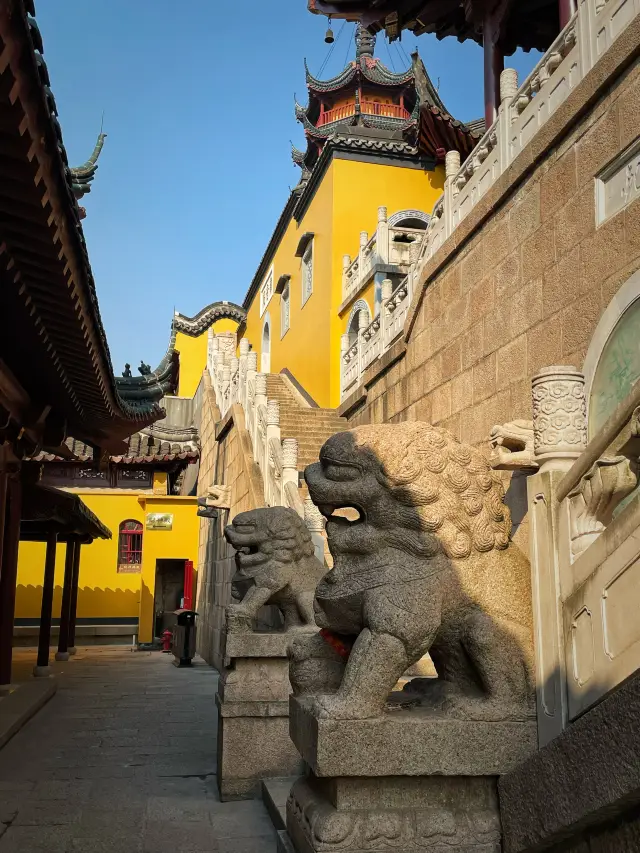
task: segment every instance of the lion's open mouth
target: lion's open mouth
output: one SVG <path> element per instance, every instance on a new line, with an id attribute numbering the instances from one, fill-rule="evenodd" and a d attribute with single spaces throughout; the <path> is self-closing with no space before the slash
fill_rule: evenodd
<path id="1" fill-rule="evenodd" d="M 366 521 L 366 514 L 364 510 L 355 504 L 334 505 L 332 504 L 323 503 L 318 505 L 318 508 L 327 521 L 344 526 L 351 526 L 359 524 Z"/>

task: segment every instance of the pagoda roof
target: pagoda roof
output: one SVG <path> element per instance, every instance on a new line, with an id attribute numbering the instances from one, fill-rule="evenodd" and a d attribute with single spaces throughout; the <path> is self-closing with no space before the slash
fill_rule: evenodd
<path id="1" fill-rule="evenodd" d="M 58 447 L 68 433 L 107 449 L 119 448 L 123 439 L 164 416 L 158 402 L 158 373 L 133 384 L 115 377 L 100 312 L 71 171 L 68 161 L 39 33 L 31 0 L 7 0 L 0 4 L 0 315 L 2 326 L 0 341 L 0 371 L 12 387 L 12 394 L 0 393 L 3 433 L 10 441 L 16 429 L 29 446 Z M 175 369 L 162 380 L 163 388 L 172 385 L 169 376 L 178 376 Z M 169 355 L 174 366 L 178 355 Z"/>
<path id="2" fill-rule="evenodd" d="M 482 44 L 482 23 L 487 5 L 485 0 L 416 0 L 388 0 L 384 3 L 377 0 L 307 0 L 309 10 L 314 13 L 359 22 L 372 33 L 384 30 L 390 39 L 399 39 L 402 29 L 409 29 L 417 35 L 425 33 L 435 34 L 439 40 L 452 35 L 460 41 L 469 40 Z M 506 55 L 510 55 L 519 47 L 526 51 L 533 49 L 545 52 L 559 32 L 558 0 L 507 0 L 503 4 L 504 13 L 500 30 L 500 44 Z"/>
<path id="3" fill-rule="evenodd" d="M 305 60 L 306 83 L 310 93 L 321 93 L 335 92 L 348 87 L 355 82 L 360 82 L 364 80 L 376 85 L 386 87 L 404 87 L 413 81 L 413 71 L 411 67 L 404 72 L 396 73 L 387 68 L 380 59 L 374 56 L 376 38 L 359 24 L 354 32 L 354 39 L 356 47 L 356 57 L 337 75 L 325 81 L 320 80 L 312 75 Z"/>
<path id="4" fill-rule="evenodd" d="M 401 73 L 394 73 L 385 66 L 379 58 L 367 56 L 361 56 L 355 60 L 351 61 L 347 67 L 339 74 L 328 80 L 322 81 L 312 75 L 309 70 L 305 59 L 305 67 L 307 87 L 311 92 L 319 94 L 338 91 L 348 87 L 356 81 L 364 79 L 371 83 L 381 86 L 392 87 L 402 87 L 412 82 L 413 78 L 413 73 L 411 69 Z"/>

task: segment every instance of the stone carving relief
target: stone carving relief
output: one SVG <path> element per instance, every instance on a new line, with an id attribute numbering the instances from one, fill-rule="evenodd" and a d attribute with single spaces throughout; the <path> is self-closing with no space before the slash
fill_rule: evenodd
<path id="1" fill-rule="evenodd" d="M 539 468 L 534 456 L 534 430 L 532 421 L 519 419 L 500 425 L 494 426 L 490 433 L 490 439 L 492 450 L 489 462 L 492 468 L 496 470 L 533 470 Z"/>
<path id="2" fill-rule="evenodd" d="M 309 695 L 315 716 L 339 719 L 364 719 L 382 715 L 389 695 L 400 676 L 428 652 L 438 672 L 438 679 L 413 679 L 407 698 L 440 713 L 476 719 L 524 719 L 533 709 L 531 597 L 528 561 L 510 541 L 511 520 L 500 482 L 479 450 L 457 442 L 448 431 L 421 422 L 360 427 L 331 437 L 322 448 L 319 461 L 305 470 L 310 496 L 327 519 L 326 530 L 334 567 L 317 586 L 313 608 L 321 633 L 295 638 L 290 647 L 290 676 L 295 693 Z M 343 517 L 348 508 L 357 516 L 353 521 Z"/>
<path id="3" fill-rule="evenodd" d="M 634 491 L 638 484 L 638 462 L 623 455 L 613 457 L 605 457 L 598 460 L 568 495 L 570 503 L 570 529 L 572 553 L 574 558 L 586 550 L 605 529 L 612 520 L 614 511 L 623 500 Z"/>
<path id="4" fill-rule="evenodd" d="M 198 516 L 213 519 L 217 518 L 220 509 L 230 509 L 231 503 L 231 486 L 226 485 L 212 484 L 207 491 L 207 496 L 198 499 Z"/>
<path id="5" fill-rule="evenodd" d="M 541 470 L 545 470 L 545 463 L 553 462 L 554 467 L 559 467 L 560 460 L 564 460 L 567 469 L 584 449 L 587 443 L 587 421 L 586 417 L 585 382 L 583 374 L 570 366 L 551 366 L 539 372 L 532 380 L 534 438 L 534 449 L 536 461 L 541 464 Z"/>
<path id="6" fill-rule="evenodd" d="M 232 523 L 225 528 L 225 538 L 236 550 L 236 573 L 234 581 L 250 582 L 249 587 L 240 602 L 229 605 L 227 609 L 227 631 L 252 631 L 253 622 L 262 606 L 272 604 L 278 606 L 283 614 L 285 631 L 306 630 L 316 632 L 313 609 L 314 588 L 326 569 L 315 557 L 311 536 L 303 521 L 293 509 L 277 506 L 257 509 L 235 515 Z"/>

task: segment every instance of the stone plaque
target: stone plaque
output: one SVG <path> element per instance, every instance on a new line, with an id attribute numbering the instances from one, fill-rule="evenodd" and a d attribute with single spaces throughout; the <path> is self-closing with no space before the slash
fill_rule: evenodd
<path id="1" fill-rule="evenodd" d="M 146 518 L 146 530 L 172 530 L 173 522 L 173 514 L 167 513 L 147 513 Z"/>
<path id="2" fill-rule="evenodd" d="M 640 141 L 638 141 L 615 159 L 601 174 L 596 180 L 596 224 L 600 225 L 628 206 L 631 202 L 640 196 Z"/>

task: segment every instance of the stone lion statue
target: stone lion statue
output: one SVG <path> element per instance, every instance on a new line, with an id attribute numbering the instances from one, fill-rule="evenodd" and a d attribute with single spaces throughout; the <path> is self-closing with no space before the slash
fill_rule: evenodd
<path id="1" fill-rule="evenodd" d="M 389 695 L 401 675 L 428 651 L 438 672 L 438 679 L 418 679 L 421 703 L 437 711 L 483 719 L 523 718 L 533 711 L 531 590 L 528 561 L 510 541 L 511 522 L 500 482 L 480 451 L 458 442 L 447 430 L 416 422 L 396 425 L 365 426 L 334 435 L 322 446 L 319 462 L 306 468 L 305 475 L 311 498 L 326 518 L 326 532 L 335 567 L 318 584 L 313 605 L 320 634 L 295 640 L 290 646 L 290 672 L 294 693 L 314 695 L 313 711 L 319 716 L 348 719 L 373 717 L 382 713 Z M 416 692 L 416 680 L 407 686 Z"/>
<path id="2" fill-rule="evenodd" d="M 232 523 L 225 528 L 225 538 L 236 550 L 237 571 L 234 582 L 251 582 L 240 603 L 229 605 L 227 609 L 228 630 L 250 630 L 260 608 L 266 604 L 276 604 L 283 613 L 285 630 L 318 630 L 314 620 L 313 599 L 315 586 L 326 570 L 315 556 L 311 536 L 304 522 L 294 510 L 282 506 L 256 509 L 236 515 Z"/>

